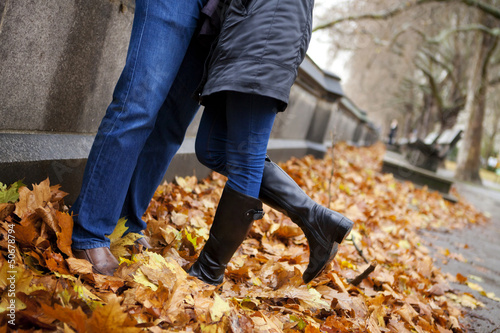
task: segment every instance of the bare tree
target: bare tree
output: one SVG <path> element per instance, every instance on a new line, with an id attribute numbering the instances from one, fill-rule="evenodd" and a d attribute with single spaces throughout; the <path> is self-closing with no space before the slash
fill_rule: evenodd
<path id="1" fill-rule="evenodd" d="M 495 52 L 498 45 L 499 36 L 483 30 L 478 33 L 478 42 L 477 53 L 474 66 L 471 68 L 472 72 L 468 87 L 466 104 L 465 109 L 470 116 L 469 121 L 462 143 L 458 158 L 457 169 L 455 175 L 456 179 L 480 183 L 481 179 L 479 175 L 481 148 L 481 144 L 483 129 L 483 121 L 485 116 L 487 92 L 488 88 L 488 68 L 492 57 Z M 491 28 L 497 25 L 499 21 L 484 13 L 481 13 L 481 23 L 484 27 Z"/>
<path id="2" fill-rule="evenodd" d="M 418 127 L 421 137 L 436 125 L 441 131 L 454 126 L 461 111 L 465 109 L 471 116 L 469 125 L 463 140 L 457 175 L 461 179 L 478 181 L 482 127 L 488 86 L 500 84 L 500 71 L 493 69 L 499 67 L 500 61 L 496 51 L 498 42 L 500 17 L 499 0 L 419 0 L 400 2 L 388 0 L 368 1 L 359 0 L 349 8 L 350 12 L 335 19 L 323 17 L 323 23 L 316 26 L 316 30 L 329 28 L 341 37 L 334 37 L 336 48 L 346 44 L 353 45 L 350 67 L 351 76 L 345 89 L 352 99 L 364 109 L 370 111 L 380 124 L 386 123 L 395 116 L 403 120 L 405 134 Z M 343 31 L 347 31 L 348 38 L 342 37 Z"/>

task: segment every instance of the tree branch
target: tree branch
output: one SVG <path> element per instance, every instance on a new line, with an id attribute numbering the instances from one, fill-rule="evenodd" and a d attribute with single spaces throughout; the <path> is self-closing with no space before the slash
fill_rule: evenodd
<path id="1" fill-rule="evenodd" d="M 436 54 L 431 52 L 430 50 L 424 49 L 421 52 L 424 54 L 434 63 L 441 66 L 449 75 L 451 75 L 453 81 L 457 81 L 456 80 L 453 74 L 453 68 L 448 64 L 443 61 L 442 61 L 436 57 Z"/>
<path id="2" fill-rule="evenodd" d="M 348 240 L 352 241 L 353 244 L 358 253 L 366 263 L 369 263 L 368 259 L 364 256 L 363 252 L 359 247 L 355 241 L 354 237 L 352 235 Z"/>
<path id="3" fill-rule="evenodd" d="M 427 39 L 429 43 L 439 44 L 450 35 L 459 32 L 481 31 L 485 33 L 489 34 L 495 37 L 500 35 L 500 28 L 489 28 L 483 25 L 479 24 L 470 24 L 472 25 L 467 25 L 444 30 L 439 33 L 439 35 L 433 38 Z"/>
<path id="4" fill-rule="evenodd" d="M 383 20 L 391 18 L 411 8 L 429 3 L 458 2 L 468 6 L 476 8 L 500 20 L 500 9 L 479 0 L 417 0 L 412 2 L 406 1 L 400 5 L 388 10 L 371 13 L 368 13 L 343 17 L 334 20 L 317 26 L 313 30 L 313 32 L 324 29 L 330 28 L 340 23 L 347 21 L 374 20 Z M 498 30 L 497 28 L 492 30 Z"/>
<path id="5" fill-rule="evenodd" d="M 359 275 L 349 282 L 351 285 L 358 286 L 364 279 L 368 277 L 370 273 L 372 273 L 375 269 L 377 265 L 376 263 L 370 263 L 370 265 Z"/>
<path id="6" fill-rule="evenodd" d="M 497 86 L 495 85 L 500 84 L 500 76 L 498 77 L 497 77 L 489 81 L 489 86 Z"/>
<path id="7" fill-rule="evenodd" d="M 413 7 L 418 4 L 436 1 L 434 0 L 418 0 L 414 3 L 410 3 L 406 2 L 394 8 L 384 11 L 373 13 L 367 13 L 358 15 L 354 15 L 343 17 L 337 19 L 324 24 L 318 26 L 313 29 L 313 32 L 323 29 L 329 28 L 340 23 L 347 21 L 351 21 L 368 20 L 366 19 L 375 20 L 382 20 L 390 18 L 395 16 L 401 13 L 409 8 Z"/>
<path id="8" fill-rule="evenodd" d="M 500 19 L 500 9 L 497 7 L 495 7 L 482 1 L 474 0 L 454 0 L 463 3 L 468 6 L 477 8 L 490 15 L 498 19 Z M 444 1 L 442 0 L 437 0 L 440 1 Z"/>
<path id="9" fill-rule="evenodd" d="M 441 109 L 443 108 L 443 100 L 439 92 L 438 86 L 436 81 L 430 70 L 421 65 L 416 62 L 415 63 L 416 67 L 420 69 L 424 75 L 428 80 L 430 89 L 431 89 L 431 93 L 437 103 L 438 108 Z"/>

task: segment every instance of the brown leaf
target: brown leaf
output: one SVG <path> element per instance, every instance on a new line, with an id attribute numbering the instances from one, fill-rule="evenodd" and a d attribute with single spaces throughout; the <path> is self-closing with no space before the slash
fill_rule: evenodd
<path id="1" fill-rule="evenodd" d="M 27 213 L 31 212 L 37 207 L 35 202 L 34 196 L 30 190 L 25 186 L 18 188 L 19 197 L 19 201 L 15 204 L 16 207 L 14 212 L 18 217 L 23 218 Z"/>
<path id="2" fill-rule="evenodd" d="M 102 307 L 97 309 L 93 312 L 91 318 L 86 323 L 86 330 L 89 332 L 101 332 L 103 333 L 112 332 L 134 333 L 143 331 L 141 329 L 135 326 L 135 322 L 131 320 L 120 304 L 119 299 L 113 294 L 109 302 Z"/>
<path id="3" fill-rule="evenodd" d="M 53 252 L 51 248 L 50 247 L 42 253 L 45 260 L 46 267 L 52 271 L 57 272 L 61 274 L 70 274 L 70 271 L 68 269 L 65 261 L 61 254 Z"/>
<path id="4" fill-rule="evenodd" d="M 16 224 L 14 227 L 16 237 L 16 241 L 26 247 L 31 247 L 35 245 L 34 240 L 39 236 L 39 232 L 36 226 L 36 222 L 40 220 L 37 214 L 26 215 L 21 221 L 20 224 Z"/>
<path id="5" fill-rule="evenodd" d="M 0 206 L 0 220 L 3 220 L 8 216 L 14 212 L 15 208 L 15 204 L 7 203 L 1 203 Z"/>
<path id="6" fill-rule="evenodd" d="M 55 219 L 55 211 L 51 208 L 53 207 L 46 207 L 44 208 L 40 206 L 35 209 L 35 211 L 45 224 L 50 227 L 55 234 L 59 233 L 60 232 L 60 228 Z"/>
<path id="7" fill-rule="evenodd" d="M 124 280 L 120 278 L 112 276 L 107 276 L 99 274 L 95 274 L 94 276 L 95 282 L 95 287 L 102 290 L 110 290 L 113 292 L 115 292 L 125 284 Z"/>
<path id="8" fill-rule="evenodd" d="M 50 186 L 51 196 L 50 201 L 54 203 L 61 201 L 64 197 L 68 195 L 69 194 L 65 192 L 60 190 L 61 185 L 52 185 L 54 186 Z"/>
<path id="9" fill-rule="evenodd" d="M 69 269 L 72 274 L 88 274 L 92 273 L 93 266 L 92 265 L 89 261 L 83 259 L 71 258 L 67 258 L 66 261 L 68 263 Z"/>
<path id="10" fill-rule="evenodd" d="M 86 332 L 86 325 L 87 317 L 80 307 L 73 309 L 56 304 L 52 307 L 46 304 L 41 303 L 41 307 L 46 315 L 58 320 L 69 325 L 79 333 L 83 333 Z"/>
<path id="11" fill-rule="evenodd" d="M 71 250 L 72 238 L 73 222 L 73 218 L 69 214 L 58 211 L 56 213 L 56 219 L 58 224 L 61 231 L 57 233 L 56 232 L 57 240 L 58 249 L 70 257 L 74 256 L 73 255 Z"/>
<path id="12" fill-rule="evenodd" d="M 33 192 L 35 197 L 35 201 L 37 205 L 43 207 L 49 202 L 51 197 L 50 184 L 49 178 L 47 178 L 39 184 L 37 185 L 33 185 Z"/>
<path id="13" fill-rule="evenodd" d="M 45 207 L 50 200 L 51 196 L 50 188 L 49 183 L 49 178 L 37 185 L 33 185 L 33 190 L 31 191 L 26 187 L 22 187 L 18 189 L 19 196 L 19 200 L 16 204 L 16 208 L 14 212 L 18 217 L 22 218 L 26 215 L 34 211 L 40 207 Z"/>
<path id="14" fill-rule="evenodd" d="M 348 292 L 343 282 L 336 273 L 332 272 L 331 272 L 327 274 L 329 275 L 328 276 L 332 282 L 336 285 L 341 292 L 346 293 Z"/>

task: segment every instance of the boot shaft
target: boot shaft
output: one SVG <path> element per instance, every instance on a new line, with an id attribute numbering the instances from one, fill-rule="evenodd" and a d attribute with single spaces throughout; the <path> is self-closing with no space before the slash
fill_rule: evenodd
<path id="1" fill-rule="evenodd" d="M 197 260 L 187 272 L 192 276 L 194 276 L 207 283 L 215 285 L 222 283 L 225 269 L 227 264 L 248 234 L 254 220 L 261 219 L 264 214 L 262 207 L 262 202 L 258 199 L 245 195 L 226 186 L 223 191 L 210 231 L 209 238 L 206 243 Z"/>

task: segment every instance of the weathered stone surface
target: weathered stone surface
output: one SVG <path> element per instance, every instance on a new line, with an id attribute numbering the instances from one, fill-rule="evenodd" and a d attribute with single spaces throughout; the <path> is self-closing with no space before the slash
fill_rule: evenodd
<path id="1" fill-rule="evenodd" d="M 118 78 L 124 63 L 133 15 L 129 12 L 120 12 L 119 5 L 103 0 L 77 0 L 73 1 L 61 0 L 31 0 L 15 1 L 9 0 L 4 2 L 5 8 L 0 36 L 0 80 L 2 87 L 0 91 L 0 130 L 20 131 L 25 130 L 90 133 L 95 132 L 110 100 L 113 87 Z"/>

